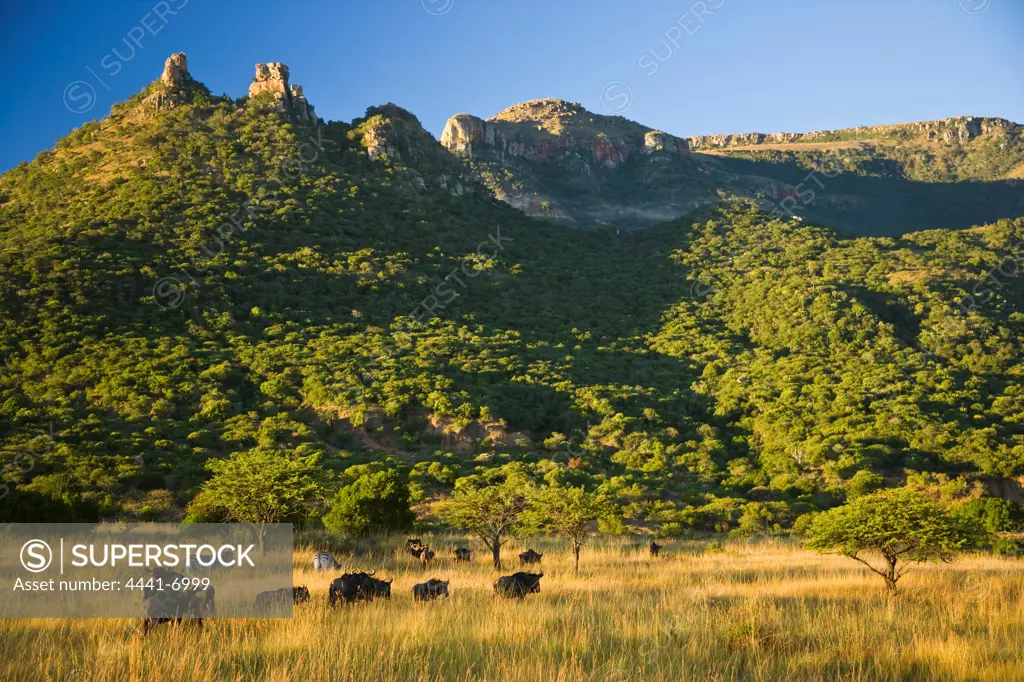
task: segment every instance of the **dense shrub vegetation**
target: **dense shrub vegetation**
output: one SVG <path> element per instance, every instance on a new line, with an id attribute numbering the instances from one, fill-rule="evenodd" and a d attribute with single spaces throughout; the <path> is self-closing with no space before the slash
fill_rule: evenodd
<path id="1" fill-rule="evenodd" d="M 645 525 L 674 536 L 694 529 L 759 534 L 787 530 L 802 517 L 925 474 L 950 480 L 1001 479 L 1024 474 L 1024 361 L 1022 357 L 1024 220 L 1005 220 L 972 230 L 918 232 L 899 238 L 849 239 L 827 228 L 778 218 L 736 199 L 629 237 L 613 229 L 582 231 L 528 218 L 493 199 L 432 141 L 400 148 L 400 158 L 367 159 L 368 130 L 420 128 L 412 116 L 393 106 L 372 110 L 364 121 L 303 126 L 265 102 L 235 102 L 194 87 L 174 107 L 153 107 L 154 86 L 0 178 L 0 438 L 5 518 L 177 518 L 212 476 L 255 458 L 280 458 L 316 473 L 312 515 L 283 509 L 281 518 L 355 529 L 367 516 L 392 529 L 408 524 L 366 507 L 373 489 L 428 505 L 456 491 L 519 477 L 538 483 L 597 492 L 620 511 L 601 528 Z M 1019 510 L 978 501 L 963 512 L 991 529 L 1019 528 Z M 225 499 L 205 492 L 188 510 L 197 519 L 224 517 Z M 984 496 L 972 488 L 959 504 Z"/>

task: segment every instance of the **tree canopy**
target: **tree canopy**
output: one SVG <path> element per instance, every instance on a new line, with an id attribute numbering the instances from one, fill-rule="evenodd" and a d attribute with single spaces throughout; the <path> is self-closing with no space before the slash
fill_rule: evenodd
<path id="1" fill-rule="evenodd" d="M 410 494 L 408 486 L 401 474 L 394 469 L 360 475 L 355 481 L 341 488 L 331 502 L 329 511 L 323 518 L 324 526 L 329 530 L 348 535 L 364 535 L 374 532 L 400 531 L 410 529 L 415 521 L 415 515 L 410 508 Z"/>
<path id="2" fill-rule="evenodd" d="M 491 550 L 494 567 L 501 568 L 500 549 L 509 539 L 525 528 L 523 515 L 530 505 L 531 486 L 519 477 L 511 476 L 502 482 L 479 487 L 467 486 L 457 489 L 450 499 L 443 502 L 438 511 L 441 519 L 453 527 L 467 530 L 475 535 Z"/>
<path id="3" fill-rule="evenodd" d="M 268 525 L 294 520 L 306 514 L 311 503 L 318 499 L 321 489 L 315 478 L 316 456 L 298 457 L 286 452 L 259 447 L 234 453 L 226 460 L 212 460 L 207 464 L 213 475 L 204 485 L 196 506 L 207 512 L 222 513 L 225 520 L 249 524 L 255 528 L 262 543 Z"/>
<path id="4" fill-rule="evenodd" d="M 950 563 L 960 552 L 973 546 L 979 539 L 974 528 L 954 520 L 944 507 L 920 490 L 904 488 L 885 490 L 859 497 L 848 503 L 819 515 L 810 528 L 808 546 L 823 552 L 833 552 L 855 559 L 883 578 L 888 589 L 895 592 L 898 580 L 916 563 L 936 559 Z M 872 555 L 879 555 L 884 563 L 880 569 L 871 563 Z"/>

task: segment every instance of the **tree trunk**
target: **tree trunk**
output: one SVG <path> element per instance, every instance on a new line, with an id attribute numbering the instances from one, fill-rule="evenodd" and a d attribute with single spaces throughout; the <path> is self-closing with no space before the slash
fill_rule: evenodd
<path id="1" fill-rule="evenodd" d="M 575 544 L 573 548 L 575 561 L 574 573 L 578 576 L 579 571 L 579 567 L 580 547 Z"/>
<path id="2" fill-rule="evenodd" d="M 266 529 L 265 524 L 259 523 L 250 524 L 254 531 L 261 556 L 266 553 L 265 546 Z"/>
<path id="3" fill-rule="evenodd" d="M 895 558 L 887 558 L 888 570 L 884 576 L 887 590 L 890 595 L 895 595 L 897 590 L 897 585 L 898 577 L 896 569 L 897 559 Z"/>
<path id="4" fill-rule="evenodd" d="M 501 569 L 501 564 L 500 553 L 501 545 L 499 541 L 495 540 L 490 546 L 492 553 L 493 565 L 495 569 Z"/>

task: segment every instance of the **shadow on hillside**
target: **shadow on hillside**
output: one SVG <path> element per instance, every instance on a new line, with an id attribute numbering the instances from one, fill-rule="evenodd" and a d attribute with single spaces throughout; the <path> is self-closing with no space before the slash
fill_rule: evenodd
<path id="1" fill-rule="evenodd" d="M 843 173 L 831 178 L 817 171 L 811 179 L 812 170 L 789 162 L 769 162 L 721 155 L 693 154 L 711 166 L 738 177 L 738 188 L 759 177 L 795 186 L 802 184 L 800 196 L 796 196 L 793 212 L 815 222 L 855 236 L 896 236 L 928 229 L 962 229 L 1024 215 L 1024 183 L 1014 181 L 929 183 L 885 176 L 866 176 Z M 814 196 L 810 200 L 806 190 L 813 190 Z"/>

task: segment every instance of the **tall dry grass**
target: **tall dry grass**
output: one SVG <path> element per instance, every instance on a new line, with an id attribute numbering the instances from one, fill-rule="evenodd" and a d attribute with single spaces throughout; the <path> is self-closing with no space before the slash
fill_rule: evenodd
<path id="1" fill-rule="evenodd" d="M 388 550 L 345 559 L 350 567 L 376 566 L 379 575 L 394 577 L 393 599 L 329 610 L 325 601 L 330 575 L 312 573 L 307 548 L 296 553 L 295 581 L 311 589 L 315 601 L 297 608 L 293 620 L 211 620 L 205 628 L 162 626 L 143 640 L 136 620 L 28 620 L 0 622 L 0 679 L 84 681 L 356 680 L 624 682 L 628 680 L 891 681 L 934 680 L 992 682 L 1024 680 L 1024 562 L 978 556 L 963 559 L 953 565 L 927 565 L 905 577 L 899 599 L 887 599 L 880 580 L 849 559 L 811 554 L 787 543 L 731 543 L 709 552 L 703 543 L 670 543 L 656 561 L 636 546 L 608 539 L 584 551 L 580 576 L 573 575 L 570 553 L 550 541 L 536 548 L 544 552 L 542 592 L 521 602 L 495 599 L 491 586 L 497 575 L 482 552 L 475 552 L 473 565 L 456 565 L 448 559 L 453 542 L 434 538 L 440 560 L 427 572 L 398 549 L 397 537 Z M 416 604 L 411 599 L 411 584 L 433 576 L 452 579 L 452 598 L 448 603 Z"/>

